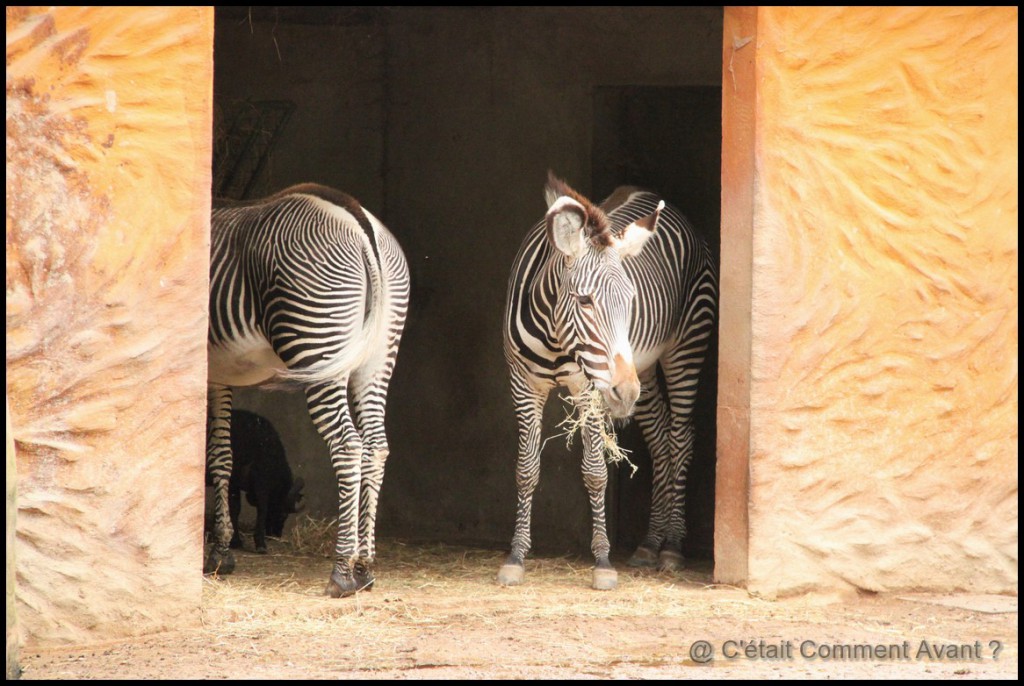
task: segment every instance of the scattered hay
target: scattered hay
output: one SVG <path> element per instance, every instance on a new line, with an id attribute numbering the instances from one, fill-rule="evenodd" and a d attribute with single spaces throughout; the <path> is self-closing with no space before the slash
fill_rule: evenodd
<path id="1" fill-rule="evenodd" d="M 598 426 L 599 436 L 603 449 L 606 462 L 616 464 L 625 461 L 632 469 L 631 476 L 637 472 L 638 468 L 628 457 L 629 451 L 619 446 L 613 423 L 606 410 L 600 391 L 590 383 L 575 395 L 568 395 L 565 399 L 572 409 L 568 411 L 565 419 L 558 425 L 566 439 L 567 448 L 571 446 L 574 435 L 589 422 L 593 422 Z"/>
<path id="2" fill-rule="evenodd" d="M 333 559 L 337 532 L 337 518 L 329 519 L 316 519 L 304 513 L 295 522 L 289 534 L 289 542 L 295 553 L 313 555 Z"/>
<path id="3" fill-rule="evenodd" d="M 276 560 L 278 565 L 295 562 L 303 568 L 284 578 L 262 572 L 259 576 L 243 575 L 205 580 L 203 592 L 203 626 L 207 644 L 223 650 L 251 648 L 254 657 L 267 648 L 266 636 L 279 641 L 300 640 L 310 646 L 319 646 L 324 660 L 337 659 L 337 647 L 311 638 L 322 636 L 344 636 L 347 643 L 346 655 L 356 662 L 383 668 L 400 666 L 404 661 L 395 658 L 394 644 L 408 635 L 408 624 L 403 615 L 405 608 L 400 604 L 382 603 L 358 596 L 345 602 L 331 602 L 322 594 L 329 566 L 310 574 L 310 557 L 289 559 L 284 555 Z"/>
<path id="4" fill-rule="evenodd" d="M 720 646 L 726 638 L 756 636 L 772 644 L 792 638 L 811 638 L 832 645 L 926 640 L 952 645 L 976 636 L 985 646 L 990 637 L 1009 643 L 998 661 L 914 665 L 894 663 L 890 676 L 919 674 L 923 666 L 940 675 L 966 667 L 977 677 L 986 666 L 1013 660 L 1011 667 L 991 674 L 1011 677 L 1016 663 L 1016 624 L 1011 615 L 992 615 L 979 625 L 977 613 L 881 597 L 800 597 L 772 600 L 753 597 L 745 590 L 712 583 L 710 560 L 685 573 L 619 568 L 620 589 L 600 593 L 588 588 L 593 560 L 588 555 L 527 558 L 525 585 L 503 588 L 494 579 L 505 551 L 380 538 L 378 581 L 374 591 L 339 600 L 324 597 L 323 590 L 332 563 L 322 558 L 294 553 L 286 541 L 270 539 L 268 555 L 240 551 L 236 573 L 219 578 L 203 577 L 202 630 L 178 630 L 97 646 L 24 651 L 29 679 L 132 677 L 154 680 L 180 678 L 229 679 L 254 675 L 269 679 L 381 679 L 436 677 L 459 679 L 651 678 L 730 677 L 730 660 L 699 666 L 687 658 L 687 646 L 698 636 Z M 850 676 L 852 661 L 831 672 L 798 659 L 793 665 L 775 661 L 766 676 Z M 864 662 L 857 675 L 890 668 Z"/>
<path id="5" fill-rule="evenodd" d="M 433 636 L 444 642 L 451 631 L 471 628 L 484 634 L 548 631 L 551 643 L 565 638 L 558 622 L 571 622 L 578 633 L 580 620 L 621 620 L 675 617 L 695 619 L 721 603 L 746 600 L 744 591 L 706 593 L 711 572 L 693 573 L 691 579 L 681 574 L 619 568 L 623 590 L 610 594 L 589 590 L 593 561 L 588 555 L 529 557 L 525 563 L 528 582 L 516 588 L 498 585 L 495 576 L 507 553 L 498 549 L 378 538 L 375 590 L 340 601 L 324 598 L 323 591 L 332 565 L 323 552 L 333 550 L 335 521 L 303 517 L 296 523 L 301 544 L 317 553 L 297 552 L 290 541 L 270 539 L 268 555 L 240 552 L 236 572 L 224 577 L 203 577 L 203 642 L 220 651 L 236 650 L 257 658 L 301 640 L 305 654 L 319 655 L 323 665 L 357 666 L 362 671 L 435 664 L 444 648 L 431 648 Z M 604 659 L 606 653 L 598 649 L 593 659 Z M 737 606 L 736 615 L 747 610 Z"/>

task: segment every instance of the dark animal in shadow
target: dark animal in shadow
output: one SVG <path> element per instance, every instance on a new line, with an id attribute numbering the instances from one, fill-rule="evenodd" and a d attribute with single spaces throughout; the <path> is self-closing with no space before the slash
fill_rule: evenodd
<path id="1" fill-rule="evenodd" d="M 254 534 L 255 551 L 259 553 L 267 553 L 266 535 L 281 537 L 287 517 L 304 509 L 303 496 L 304 479 L 294 478 L 286 457 L 285 449 L 277 432 L 269 420 L 255 413 L 243 410 L 232 410 L 231 439 L 234 466 L 229 487 L 229 510 L 234 533 L 230 544 L 231 548 L 243 548 L 237 520 L 241 509 L 241 492 L 245 492 L 248 503 L 254 507 L 257 513 Z"/>

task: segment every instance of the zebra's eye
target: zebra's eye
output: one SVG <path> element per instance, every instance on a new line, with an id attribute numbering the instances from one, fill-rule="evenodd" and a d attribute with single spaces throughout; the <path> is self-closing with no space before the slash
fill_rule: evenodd
<path id="1" fill-rule="evenodd" d="M 578 302 L 581 306 L 588 307 L 593 306 L 593 300 L 591 296 L 587 295 L 576 295 Z"/>

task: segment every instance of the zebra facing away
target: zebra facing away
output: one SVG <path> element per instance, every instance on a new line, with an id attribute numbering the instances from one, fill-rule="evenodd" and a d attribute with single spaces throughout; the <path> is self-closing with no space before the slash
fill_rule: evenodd
<path id="1" fill-rule="evenodd" d="M 409 298 L 409 270 L 401 247 L 385 226 L 348 194 L 317 184 L 302 184 L 260 200 L 241 202 L 217 201 L 212 212 L 209 326 L 208 338 L 210 431 L 207 446 L 207 469 L 214 486 L 214 545 L 204 565 L 204 573 L 230 573 L 235 563 L 229 547 L 232 535 L 227 496 L 232 466 L 230 435 L 232 387 L 262 385 L 293 386 L 303 389 L 312 421 L 327 445 L 338 485 L 338 525 L 334 565 L 325 593 L 334 597 L 345 597 L 372 586 L 377 499 L 389 450 L 385 430 L 386 396 L 404 326 Z"/>
<path id="2" fill-rule="evenodd" d="M 543 407 L 551 390 L 564 385 L 574 396 L 591 387 L 600 391 L 607 414 L 615 420 L 635 415 L 653 460 L 652 504 L 647 534 L 628 564 L 678 570 L 682 563 L 681 544 L 685 534 L 685 478 L 693 452 L 694 428 L 691 421 L 700 370 L 714 329 L 717 310 L 717 274 L 709 248 L 676 209 L 648 191 L 620 186 L 601 205 L 595 205 L 550 173 L 545 190 L 548 213 L 527 235 L 514 262 L 508 287 L 504 326 L 504 348 L 518 423 L 517 506 L 515 530 L 509 555 L 497 574 L 500 585 L 518 585 L 524 578 L 523 560 L 530 547 L 531 498 L 539 480 Z M 590 415 L 583 425 L 583 476 L 592 511 L 593 588 L 604 590 L 615 588 L 618 575 L 609 561 L 610 546 L 606 531 L 605 494 L 608 476 L 600 434 L 602 418 Z M 666 390 L 660 389 L 657 368 L 661 368 Z"/>

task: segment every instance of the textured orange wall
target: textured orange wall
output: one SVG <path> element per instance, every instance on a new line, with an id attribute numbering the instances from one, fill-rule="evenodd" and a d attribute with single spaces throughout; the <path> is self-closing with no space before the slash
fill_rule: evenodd
<path id="1" fill-rule="evenodd" d="M 756 121 L 751 329 L 749 589 L 769 594 L 833 585 L 878 591 L 917 588 L 1017 592 L 1017 239 L 1018 205 L 1017 8 L 763 8 L 756 11 Z"/>
<path id="2" fill-rule="evenodd" d="M 45 8 L 7 7 L 6 328 L 7 387 L 18 458 L 17 571 L 18 620 L 29 643 L 92 640 L 157 630 L 198 619 L 201 585 L 206 322 L 210 190 L 213 8 Z"/>

